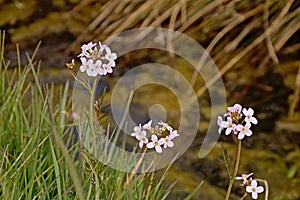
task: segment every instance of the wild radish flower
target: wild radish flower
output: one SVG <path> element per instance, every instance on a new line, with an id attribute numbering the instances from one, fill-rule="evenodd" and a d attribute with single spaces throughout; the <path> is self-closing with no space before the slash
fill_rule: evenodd
<path id="1" fill-rule="evenodd" d="M 137 138 L 137 136 L 140 136 L 144 134 L 144 132 L 146 136 L 146 132 L 144 129 L 143 131 L 140 123 L 139 126 L 134 127 L 134 132 L 131 133 L 131 137 L 132 136 Z"/>
<path id="2" fill-rule="evenodd" d="M 222 117 L 220 116 L 218 116 L 218 118 L 217 123 L 219 127 L 218 132 L 220 135 L 223 129 L 223 127 L 221 125 L 223 121 Z"/>
<path id="3" fill-rule="evenodd" d="M 170 131 L 170 136 L 173 138 L 180 136 L 179 135 L 177 131 L 178 130 L 174 130 Z"/>
<path id="4" fill-rule="evenodd" d="M 252 134 L 252 131 L 250 129 L 251 125 L 250 123 L 246 123 L 246 125 L 244 126 L 240 124 L 236 126 L 237 131 L 239 131 L 238 135 L 238 139 L 240 140 L 244 138 L 246 136 L 244 135 L 249 136 L 253 135 Z"/>
<path id="5" fill-rule="evenodd" d="M 115 61 L 113 61 L 117 58 L 117 54 L 115 53 L 111 53 L 111 51 L 109 47 L 107 47 L 105 48 L 106 52 L 105 58 L 111 63 L 112 63 L 111 66 L 114 67 L 115 67 Z"/>
<path id="6" fill-rule="evenodd" d="M 246 123 L 250 123 L 257 124 L 258 122 L 256 118 L 254 117 L 253 116 L 254 112 L 252 108 L 249 108 L 248 111 L 245 107 L 243 110 L 243 114 L 245 115 L 245 121 Z"/>
<path id="7" fill-rule="evenodd" d="M 252 180 L 251 183 L 252 184 L 246 187 L 246 191 L 249 193 L 251 193 L 252 197 L 252 199 L 257 199 L 258 197 L 258 193 L 262 193 L 264 190 L 265 189 L 261 186 L 257 186 L 257 182 L 256 180 Z"/>
<path id="8" fill-rule="evenodd" d="M 80 67 L 80 71 L 82 72 L 86 72 L 88 76 L 95 77 L 99 75 L 106 75 L 107 73 L 111 73 L 113 72 L 112 67 L 116 66 L 115 60 L 117 59 L 117 54 L 112 52 L 110 48 L 106 45 L 100 43 L 99 41 L 98 46 L 96 43 L 90 42 L 87 44 L 85 44 L 81 46 L 81 52 L 78 56 L 80 59 L 82 64 Z"/>
<path id="9" fill-rule="evenodd" d="M 103 75 L 106 75 L 108 73 L 112 73 L 113 70 L 112 69 L 110 65 L 111 64 L 105 64 L 105 63 L 102 65 L 103 69 Z"/>
<path id="10" fill-rule="evenodd" d="M 149 121 L 149 122 L 143 125 L 143 128 L 148 130 L 152 131 L 153 127 L 152 129 L 151 123 L 152 125 L 152 120 Z"/>
<path id="11" fill-rule="evenodd" d="M 230 107 L 227 108 L 228 112 L 223 116 L 227 117 L 225 121 L 221 116 L 218 116 L 217 123 L 219 127 L 219 131 L 218 129 L 219 135 L 225 128 L 225 135 L 229 135 L 231 133 L 236 134 L 239 140 L 240 140 L 244 138 L 246 136 L 250 136 L 252 135 L 252 131 L 250 130 L 251 126 L 251 124 L 256 124 L 258 123 L 257 119 L 253 116 L 254 112 L 255 111 L 251 108 L 247 108 L 249 109 L 244 108 L 239 104 L 235 104 L 234 106 Z"/>
<path id="12" fill-rule="evenodd" d="M 137 135 L 136 134 L 136 139 L 141 142 L 139 142 L 139 147 L 142 148 L 143 146 L 143 144 L 147 144 L 148 142 L 148 138 L 146 136 L 146 132 L 145 131 L 141 131 L 141 133 Z"/>
<path id="13" fill-rule="evenodd" d="M 223 121 L 221 122 L 221 126 L 222 128 L 226 128 L 225 135 L 229 135 L 236 127 L 236 125 L 232 122 L 232 118 L 231 117 L 227 117 L 227 121 Z"/>
<path id="14" fill-rule="evenodd" d="M 81 72 L 85 72 L 89 67 L 90 66 L 94 63 L 92 62 L 94 61 L 90 60 L 87 61 L 85 57 L 81 57 L 83 58 L 80 58 L 82 65 L 80 66 L 80 70 Z"/>
<path id="15" fill-rule="evenodd" d="M 157 125 L 161 125 L 161 126 L 169 131 L 172 131 L 174 129 L 166 123 L 162 121 L 161 121 L 157 123 L 159 124 Z"/>
<path id="16" fill-rule="evenodd" d="M 157 139 L 159 138 L 155 135 L 152 135 L 151 137 L 151 141 L 153 142 L 150 142 L 146 145 L 148 149 L 149 148 L 155 148 L 156 152 L 161 153 L 162 151 L 161 145 L 164 143 L 163 139 Z"/>
<path id="17" fill-rule="evenodd" d="M 245 186 L 250 185 L 250 184 L 252 180 L 251 176 L 254 174 L 252 173 L 248 174 L 242 174 L 241 177 L 236 177 L 235 180 L 243 180 L 242 185 L 243 186 Z"/>
<path id="18" fill-rule="evenodd" d="M 171 147 L 175 146 L 174 145 L 174 143 L 172 141 L 173 137 L 171 136 L 165 136 L 167 137 L 163 138 L 162 137 L 163 141 L 164 148 Z"/>
<path id="19" fill-rule="evenodd" d="M 153 128 L 152 124 L 152 120 L 151 120 L 143 125 L 139 124 L 139 126 L 134 127 L 134 132 L 130 135 L 136 138 L 139 142 L 139 147 L 142 148 L 144 144 L 146 144 L 146 148 L 150 149 L 155 148 L 156 152 L 161 153 L 162 151 L 162 145 L 164 149 L 173 147 L 174 145 L 173 139 L 179 136 L 176 129 L 175 131 L 168 123 L 161 121 L 159 121 Z M 149 138 L 146 137 L 147 134 L 152 136 Z"/>
<path id="20" fill-rule="evenodd" d="M 96 69 L 94 64 L 90 64 L 87 70 L 87 75 L 92 77 L 96 77 L 98 73 Z"/>
<path id="21" fill-rule="evenodd" d="M 87 44 L 85 44 L 81 46 L 81 50 L 82 50 L 81 54 L 78 55 L 78 57 L 84 57 L 82 56 L 89 57 L 90 57 L 92 52 L 93 52 L 93 48 L 97 45 L 94 43 L 90 42 Z"/>

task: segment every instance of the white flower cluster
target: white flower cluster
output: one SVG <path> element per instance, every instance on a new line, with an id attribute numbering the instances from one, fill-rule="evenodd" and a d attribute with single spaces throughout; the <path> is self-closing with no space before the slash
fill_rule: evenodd
<path id="1" fill-rule="evenodd" d="M 81 46 L 81 53 L 77 56 L 80 57 L 81 62 L 80 71 L 82 72 L 86 72 L 88 76 L 95 77 L 98 75 L 105 75 L 108 73 L 112 73 L 112 68 L 116 66 L 115 61 L 117 57 L 117 53 L 112 53 L 110 48 L 106 45 L 100 43 L 99 41 L 98 46 L 96 43 L 90 42 L 87 44 L 85 44 Z"/>
<path id="2" fill-rule="evenodd" d="M 152 120 L 149 121 L 149 122 L 143 125 L 139 124 L 139 126 L 134 127 L 134 132 L 131 133 L 131 136 L 135 137 L 139 142 L 139 146 L 141 149 L 145 143 L 146 147 L 146 148 L 150 149 L 155 148 L 156 152 L 160 153 L 162 152 L 162 148 L 172 147 L 174 146 L 174 142 L 172 140 L 180 135 L 177 132 L 177 130 L 173 130 L 173 128 L 165 122 L 161 121 L 154 127 L 152 127 Z M 151 135 L 151 139 L 147 137 L 147 133 Z"/>
<path id="3" fill-rule="evenodd" d="M 262 186 L 258 186 L 258 184 L 256 180 L 252 180 L 252 177 L 250 177 L 254 174 L 252 173 L 248 174 L 243 174 L 241 175 L 243 176 L 234 178 L 237 180 L 241 180 L 243 181 L 241 185 L 246 187 L 246 191 L 252 195 L 252 199 L 257 199 L 258 197 L 258 193 L 260 193 L 264 192 L 264 187 Z"/>
<path id="4" fill-rule="evenodd" d="M 257 119 L 253 116 L 254 112 L 252 108 L 247 109 L 238 104 L 233 105 L 235 106 L 229 107 L 227 108 L 228 112 L 223 116 L 227 119 L 223 121 L 222 117 L 218 115 L 218 119 L 217 123 L 219 126 L 219 134 L 221 133 L 223 129 L 227 129 L 225 131 L 225 135 L 229 135 L 231 133 L 235 133 L 233 134 L 238 135 L 238 139 L 241 140 L 246 136 L 250 136 L 252 135 L 252 131 L 250 130 L 251 126 L 251 124 L 256 124 L 258 123 Z"/>

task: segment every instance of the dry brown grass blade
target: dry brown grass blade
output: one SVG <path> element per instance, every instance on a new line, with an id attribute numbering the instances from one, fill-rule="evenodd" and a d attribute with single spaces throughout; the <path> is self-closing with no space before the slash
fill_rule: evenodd
<path id="1" fill-rule="evenodd" d="M 159 14 L 160 8 L 164 6 L 163 5 L 164 1 L 161 1 L 157 2 L 157 4 L 155 4 L 153 9 L 151 11 L 147 18 L 145 18 L 140 27 L 146 27 L 150 25 L 148 24 L 152 23 L 150 22 L 158 18 Z"/>
<path id="2" fill-rule="evenodd" d="M 269 35 L 275 33 L 286 23 L 285 16 L 286 15 L 290 5 L 285 5 L 285 6 L 282 10 L 278 16 L 267 30 L 265 30 L 263 34 L 259 35 L 254 41 L 241 51 L 234 57 L 220 70 L 220 74 L 217 74 L 212 77 L 207 83 L 206 81 L 206 85 L 203 85 L 196 93 L 198 97 L 200 96 L 213 84 L 230 69 L 242 58 L 259 44 Z"/>
<path id="3" fill-rule="evenodd" d="M 150 24 L 150 26 L 155 27 L 161 25 L 161 23 L 169 17 L 170 17 L 173 11 L 175 5 L 171 6 L 157 18 Z"/>
<path id="4" fill-rule="evenodd" d="M 287 28 L 285 33 L 283 37 L 280 38 L 277 42 L 275 46 L 275 50 L 278 51 L 279 51 L 290 38 L 290 37 L 300 29 L 300 17 L 298 17 L 296 18 L 294 19 L 296 20 L 292 20 L 296 23 L 294 24 L 293 22 L 289 28 Z"/>
<path id="5" fill-rule="evenodd" d="M 189 18 L 178 30 L 178 31 L 183 32 L 193 24 L 193 23 L 206 14 L 210 12 L 214 9 L 219 5 L 222 4 L 222 0 L 217 0 L 215 1 L 214 1 L 209 4 L 200 10 L 194 15 Z"/>
<path id="6" fill-rule="evenodd" d="M 263 33 L 252 42 L 251 44 L 241 51 L 234 57 L 221 69 L 220 70 L 220 74 L 217 74 L 212 77 L 207 83 L 206 81 L 206 85 L 202 86 L 196 93 L 197 97 L 199 97 L 212 85 L 222 76 L 230 69 L 240 60 L 248 53 L 264 40 L 266 35 L 268 34 L 264 33 Z M 271 32 L 271 28 L 270 28 L 266 30 L 267 33 Z"/>
<path id="7" fill-rule="evenodd" d="M 109 1 L 104 5 L 102 7 L 99 12 L 100 13 L 96 19 L 89 25 L 87 29 L 80 34 L 76 39 L 65 51 L 65 53 L 69 54 L 70 53 L 84 40 L 86 36 L 98 26 L 110 13 L 118 4 L 120 0 L 115 0 L 113 1 Z"/>
<path id="8" fill-rule="evenodd" d="M 275 52 L 271 38 L 271 36 L 270 35 L 266 35 L 266 39 L 267 47 L 269 54 L 269 55 L 275 64 L 279 63 L 279 61 Z M 269 26 L 269 22 L 268 17 L 269 19 L 269 14 L 270 0 L 267 0 L 265 4 L 264 15 L 264 27 L 266 31 Z"/>
<path id="9" fill-rule="evenodd" d="M 145 15 L 145 12 L 148 12 L 149 8 L 150 7 L 154 7 L 156 1 L 147 1 L 141 5 L 137 10 L 129 15 L 126 20 L 126 23 L 123 24 L 116 29 L 112 32 L 112 35 L 119 33 L 123 31 L 130 25 L 132 26 L 136 24 L 138 19 L 139 19 L 141 15 Z"/>
<path id="10" fill-rule="evenodd" d="M 256 18 L 250 22 L 245 26 L 237 37 L 226 45 L 224 48 L 224 53 L 228 53 L 229 52 L 234 51 L 244 38 L 256 27 L 257 27 L 260 22 L 259 19 Z"/>
<path id="11" fill-rule="evenodd" d="M 251 10 L 243 15 L 238 15 L 238 18 L 233 20 L 232 21 L 229 25 L 225 26 L 214 38 L 210 43 L 206 49 L 206 50 L 208 53 L 209 54 L 220 40 L 228 33 L 235 28 L 235 27 L 251 17 L 258 13 L 262 11 L 264 6 L 262 5 Z M 193 87 L 194 86 L 196 82 L 198 74 L 198 71 L 196 70 L 195 69 L 190 82 L 190 83 Z M 199 61 L 199 62 L 197 65 L 196 69 L 199 69 L 203 64 L 206 59 L 206 57 L 204 54 Z M 214 58 L 214 61 L 217 62 L 218 58 Z M 220 53 L 219 56 L 221 57 L 225 56 Z"/>
<path id="12" fill-rule="evenodd" d="M 184 24 L 187 20 L 187 7 L 186 2 L 187 4 L 186 0 L 180 0 L 181 8 L 181 24 Z"/>
<path id="13" fill-rule="evenodd" d="M 142 154 L 135 167 L 132 171 L 129 176 L 126 177 L 126 182 L 125 180 L 124 187 L 130 186 L 129 185 L 136 173 L 138 169 L 142 163 L 146 152 L 147 148 L 145 148 Z"/>

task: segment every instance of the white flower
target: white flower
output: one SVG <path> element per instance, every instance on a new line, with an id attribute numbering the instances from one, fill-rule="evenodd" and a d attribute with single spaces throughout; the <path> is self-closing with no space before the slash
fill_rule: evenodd
<path id="1" fill-rule="evenodd" d="M 153 142 L 150 142 L 146 145 L 148 149 L 149 148 L 155 148 L 156 152 L 161 153 L 162 151 L 162 150 L 161 146 L 164 142 L 162 138 L 158 140 L 158 137 L 156 135 L 152 135 L 151 137 L 151 141 Z"/>
<path id="2" fill-rule="evenodd" d="M 254 110 L 251 108 L 248 109 L 248 111 L 245 107 L 243 110 L 244 111 L 242 111 L 245 116 L 245 121 L 246 123 L 250 123 L 257 124 L 258 122 L 256 118 L 254 116 L 253 118 Z"/>
<path id="3" fill-rule="evenodd" d="M 157 123 L 159 124 L 157 125 L 161 125 L 161 126 L 169 131 L 172 131 L 174 129 L 166 123 L 162 121 L 161 121 Z"/>
<path id="4" fill-rule="evenodd" d="M 143 125 L 143 129 L 146 129 L 152 131 L 153 127 L 152 129 L 151 123 L 152 125 L 152 120 L 149 121 L 149 122 Z"/>
<path id="5" fill-rule="evenodd" d="M 113 70 L 112 69 L 110 65 L 105 63 L 104 62 L 102 66 L 103 68 L 103 75 L 106 75 L 108 73 L 112 73 Z"/>
<path id="6" fill-rule="evenodd" d="M 146 133 L 143 129 L 143 131 L 141 131 L 141 133 L 136 135 L 136 139 L 141 142 L 139 142 L 139 147 L 142 148 L 143 146 L 143 144 L 147 144 L 148 142 L 148 138 L 146 137 Z"/>
<path id="7" fill-rule="evenodd" d="M 117 58 L 117 54 L 115 53 L 111 53 L 111 51 L 109 47 L 107 47 L 105 48 L 106 52 L 105 58 L 109 61 L 113 61 Z"/>
<path id="8" fill-rule="evenodd" d="M 169 137 L 173 139 L 174 138 L 179 136 L 179 133 L 178 135 L 177 130 L 173 130 L 169 132 L 171 133 L 170 134 Z"/>
<path id="9" fill-rule="evenodd" d="M 89 76 L 96 77 L 98 73 L 96 70 L 95 66 L 92 62 L 90 65 L 89 63 L 89 66 L 87 70 L 87 75 Z M 88 62 L 92 60 L 90 58 L 90 60 Z"/>
<path id="10" fill-rule="evenodd" d="M 96 47 L 96 44 L 92 42 L 87 43 L 89 44 L 85 44 L 81 46 L 81 50 L 82 50 L 81 54 L 78 55 L 78 57 L 82 57 L 84 56 L 89 57 L 91 53 L 93 50 L 92 50 L 95 45 Z"/>
<path id="11" fill-rule="evenodd" d="M 219 126 L 218 132 L 220 135 L 223 129 L 223 127 L 221 125 L 223 121 L 222 117 L 220 116 L 218 116 L 217 123 L 218 127 Z"/>
<path id="12" fill-rule="evenodd" d="M 166 138 L 161 138 L 163 139 L 163 143 L 164 147 L 163 145 L 164 148 L 170 147 L 173 147 L 174 145 L 174 143 L 172 141 L 173 137 L 169 136 L 164 137 Z"/>
<path id="13" fill-rule="evenodd" d="M 98 42 L 100 49 L 98 50 L 102 51 L 107 48 L 108 48 L 107 45 L 102 44 L 99 40 L 99 44 Z"/>
<path id="14" fill-rule="evenodd" d="M 230 107 L 227 108 L 229 112 L 233 113 L 236 112 L 240 113 L 242 110 L 242 106 L 239 104 L 235 104 L 234 106 Z"/>
<path id="15" fill-rule="evenodd" d="M 109 64 L 112 68 L 116 66 L 115 61 L 114 60 L 110 60 L 108 64 L 108 66 Z"/>
<path id="16" fill-rule="evenodd" d="M 257 186 L 257 182 L 256 180 L 252 180 L 251 183 L 251 185 L 246 187 L 246 191 L 249 193 L 252 193 L 252 199 L 257 199 L 258 197 L 258 193 L 262 193 L 264 190 L 265 189 L 261 186 Z"/>
<path id="17" fill-rule="evenodd" d="M 243 180 L 243 185 L 245 185 L 249 182 L 248 177 L 249 179 L 249 176 L 251 181 L 251 176 L 254 174 L 252 173 L 248 174 L 242 174 L 241 177 L 236 177 L 235 180 Z"/>
<path id="18" fill-rule="evenodd" d="M 97 60 L 94 65 L 95 68 L 95 72 L 96 70 L 97 74 L 102 75 L 104 74 L 104 71 L 102 67 L 102 61 L 101 60 Z"/>
<path id="19" fill-rule="evenodd" d="M 237 130 L 238 131 L 239 131 L 238 135 L 238 139 L 240 140 L 244 138 L 246 136 L 244 135 L 249 136 L 253 135 L 252 134 L 252 131 L 250 129 L 251 125 L 250 123 L 246 123 L 246 125 L 244 126 L 240 124 L 238 124 L 236 128 Z"/>
<path id="20" fill-rule="evenodd" d="M 138 136 L 146 135 L 146 132 L 143 130 L 142 129 L 141 124 L 138 125 L 140 126 L 135 126 L 134 128 L 134 132 L 131 133 L 131 136 L 138 138 L 136 137 Z"/>
<path id="21" fill-rule="evenodd" d="M 221 126 L 222 128 L 226 128 L 225 135 L 229 135 L 230 133 L 236 129 L 236 123 L 235 125 L 232 121 L 232 118 L 231 117 L 227 117 L 227 121 L 223 121 L 221 122 Z"/>
<path id="22" fill-rule="evenodd" d="M 86 58 L 82 57 L 80 59 L 82 63 L 81 67 L 80 65 L 80 70 L 81 72 L 85 72 L 89 67 L 93 65 L 93 60 L 91 59 L 90 58 L 87 62 Z"/>

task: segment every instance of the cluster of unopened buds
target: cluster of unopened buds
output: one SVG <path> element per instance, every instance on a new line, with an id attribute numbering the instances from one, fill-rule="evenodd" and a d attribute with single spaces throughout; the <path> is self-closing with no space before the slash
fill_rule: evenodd
<path id="1" fill-rule="evenodd" d="M 149 122 L 143 125 L 139 124 L 138 126 L 134 127 L 134 132 L 131 133 L 131 136 L 135 137 L 139 142 L 139 147 L 142 148 L 145 144 L 146 148 L 150 149 L 155 148 L 156 152 L 161 153 L 163 148 L 173 147 L 174 145 L 173 139 L 179 136 L 176 129 L 175 131 L 171 126 L 166 123 L 162 121 L 158 122 L 158 124 L 153 127 L 152 126 L 152 120 L 149 121 Z M 152 137 L 147 137 L 147 135 L 149 135 Z"/>
<path id="2" fill-rule="evenodd" d="M 241 177 L 237 177 L 234 179 L 238 180 L 242 180 L 242 182 L 241 186 L 242 186 L 246 187 L 246 191 L 247 193 L 251 193 L 252 197 L 252 199 L 257 199 L 258 197 L 258 193 L 260 193 L 264 192 L 264 187 L 262 186 L 258 186 L 258 184 L 256 180 L 253 180 L 251 176 L 254 174 L 252 173 L 248 174 L 242 174 L 242 176 Z"/>
<path id="3" fill-rule="evenodd" d="M 252 108 L 242 108 L 242 106 L 238 104 L 233 105 L 235 106 L 229 107 L 227 108 L 228 112 L 223 116 L 227 119 L 225 120 L 220 116 L 218 116 L 218 120 L 217 123 L 219 126 L 219 135 L 225 128 L 225 135 L 229 135 L 231 133 L 237 135 L 238 139 L 241 140 L 246 136 L 250 136 L 252 135 L 252 131 L 250 130 L 251 126 L 251 124 L 256 124 L 258 123 L 257 119 L 253 116 L 254 112 Z"/>
<path id="4" fill-rule="evenodd" d="M 81 46 L 81 53 L 77 56 L 80 58 L 81 62 L 80 71 L 82 72 L 86 72 L 88 76 L 95 77 L 98 75 L 105 75 L 108 73 L 112 73 L 113 71 L 112 67 L 113 68 L 116 66 L 115 61 L 117 57 L 117 53 L 112 53 L 110 47 L 106 46 L 108 45 L 101 44 L 101 42 L 97 43 L 90 42 L 87 44 L 85 44 Z M 67 65 L 70 69 L 74 64 L 74 60 L 72 60 L 72 63 Z"/>

